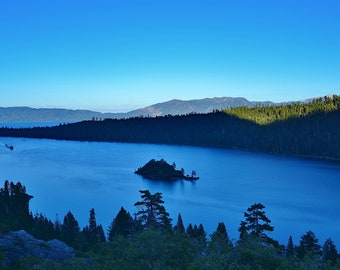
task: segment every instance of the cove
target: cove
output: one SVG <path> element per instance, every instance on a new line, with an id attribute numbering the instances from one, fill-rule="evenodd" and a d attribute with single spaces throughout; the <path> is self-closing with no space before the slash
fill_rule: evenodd
<path id="1" fill-rule="evenodd" d="M 136 211 L 134 203 L 140 199 L 139 189 L 149 189 L 152 193 L 161 192 L 165 201 L 165 207 L 175 223 L 180 212 L 185 225 L 202 223 L 207 232 L 211 233 L 216 229 L 218 222 L 224 222 L 230 237 L 236 239 L 240 236 L 237 230 L 246 210 L 251 204 L 260 202 L 266 206 L 265 211 L 275 229 L 271 236 L 286 246 L 290 234 L 297 245 L 301 236 L 309 230 L 313 231 L 321 244 L 329 237 L 340 247 L 340 163 L 291 158 L 259 153 L 252 153 L 233 150 L 183 146 L 143 144 L 61 141 L 38 139 L 10 138 L 1 138 L 1 143 L 14 146 L 14 151 L 0 150 L 0 174 L 1 186 L 6 179 L 15 182 L 19 181 L 26 186 L 27 192 L 35 197 L 30 202 L 31 213 L 42 212 L 53 221 L 58 217 L 61 222 L 65 214 L 70 210 L 79 222 L 81 228 L 87 224 L 90 209 L 95 208 L 97 221 L 106 230 L 122 206 L 132 214 Z M 147 180 L 133 172 L 152 158 L 157 159 L 163 158 L 170 163 L 175 162 L 178 169 L 183 167 L 189 174 L 194 169 L 201 178 L 194 182 L 183 181 L 163 182 Z"/>

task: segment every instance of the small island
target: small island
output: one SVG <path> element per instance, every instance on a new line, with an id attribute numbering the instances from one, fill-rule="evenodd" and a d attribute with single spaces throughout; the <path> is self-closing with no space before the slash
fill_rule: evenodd
<path id="1" fill-rule="evenodd" d="M 164 159 L 158 160 L 152 159 L 142 167 L 139 168 L 134 172 L 144 177 L 145 178 L 155 180 L 165 180 L 169 181 L 174 180 L 183 180 L 194 181 L 199 179 L 200 178 L 196 176 L 196 172 L 192 171 L 191 177 L 190 175 L 185 175 L 184 169 L 183 168 L 180 170 L 176 170 L 176 164 L 174 163 L 171 165 L 167 163 Z"/>

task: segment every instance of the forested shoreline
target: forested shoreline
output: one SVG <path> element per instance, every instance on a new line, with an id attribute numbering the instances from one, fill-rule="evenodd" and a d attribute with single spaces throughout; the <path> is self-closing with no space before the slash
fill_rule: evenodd
<path id="1" fill-rule="evenodd" d="M 232 148 L 250 151 L 257 151 L 285 155 L 326 159 L 340 160 L 340 96 L 316 100 L 308 104 L 296 104 L 277 106 L 269 106 L 250 108 L 239 107 L 207 114 L 194 114 L 158 117 L 140 117 L 124 119 L 106 119 L 102 121 L 87 121 L 50 127 L 22 128 L 18 129 L 8 128 L 0 128 L 0 136 L 9 137 L 44 138 L 62 140 L 91 141 L 120 142 L 189 145 L 211 147 Z"/>
<path id="2" fill-rule="evenodd" d="M 88 225 L 81 229 L 74 215 L 69 211 L 61 221 L 57 219 L 53 222 L 42 214 L 29 212 L 29 203 L 33 196 L 27 194 L 26 189 L 20 182 L 16 183 L 5 181 L 3 188 L 0 188 L 0 235 L 11 231 L 23 229 L 39 239 L 47 240 L 57 238 L 75 249 L 76 257 L 63 262 L 54 262 L 34 257 L 25 257 L 11 265 L 3 266 L 4 269 L 154 269 L 283 269 L 340 269 L 340 258 L 333 241 L 329 238 L 321 245 L 313 231 L 308 231 L 302 235 L 298 244 L 294 244 L 291 236 L 287 239 L 287 243 L 283 244 L 270 237 L 270 233 L 275 229 L 264 210 L 265 206 L 260 203 L 253 203 L 244 213 L 244 219 L 240 221 L 238 240 L 229 238 L 227 229 L 229 225 L 222 222 L 216 224 L 218 229 L 208 236 L 202 224 L 189 224 L 185 226 L 182 217 L 178 214 L 177 221 L 173 222 L 165 207 L 161 192 L 151 193 L 147 190 L 140 190 L 141 200 L 134 204 L 136 211 L 132 216 L 122 205 L 105 234 L 102 225 L 96 223 L 95 209 L 90 210 Z M 0 248 L 0 268 L 7 251 Z"/>

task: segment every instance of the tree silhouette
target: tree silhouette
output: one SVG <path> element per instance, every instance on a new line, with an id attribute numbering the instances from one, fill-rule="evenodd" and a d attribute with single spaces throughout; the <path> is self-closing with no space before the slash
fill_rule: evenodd
<path id="1" fill-rule="evenodd" d="M 244 214 L 245 220 L 245 222 L 241 223 L 239 230 L 242 233 L 244 233 L 244 230 L 250 234 L 259 238 L 268 239 L 266 232 L 272 232 L 274 229 L 274 227 L 270 225 L 271 221 L 266 215 L 264 211 L 262 210 L 266 207 L 262 204 L 260 203 L 256 203 L 252 205 L 251 205 Z"/>
<path id="2" fill-rule="evenodd" d="M 312 257 L 314 256 L 318 256 L 321 254 L 320 245 L 318 244 L 318 240 L 315 235 L 312 231 L 308 231 L 306 234 L 302 235 L 300 240 L 300 244 L 297 248 L 297 255 L 299 258 L 303 258 L 307 255 Z"/>
<path id="3" fill-rule="evenodd" d="M 288 240 L 287 246 L 286 249 L 286 256 L 289 258 L 294 258 L 295 256 L 295 250 L 292 237 L 291 235 Z"/>
<path id="4" fill-rule="evenodd" d="M 169 213 L 166 211 L 164 205 L 163 207 L 164 202 L 162 199 L 162 193 L 158 192 L 152 195 L 149 190 L 140 190 L 142 201 L 139 201 L 134 204 L 139 211 L 135 215 L 138 222 L 145 228 L 151 227 L 157 229 L 171 229 L 171 220 L 169 217 Z"/>
<path id="5" fill-rule="evenodd" d="M 0 188 L 0 230 L 4 231 L 17 230 L 23 229 L 27 230 L 31 228 L 33 222 L 33 218 L 29 211 L 29 201 L 34 197 L 27 194 L 26 189 L 20 182 L 15 183 L 7 181 L 5 181 L 3 188 Z"/>
<path id="6" fill-rule="evenodd" d="M 176 225 L 174 227 L 174 232 L 177 234 L 183 234 L 185 233 L 185 229 L 181 215 L 182 214 L 178 214 L 178 217 Z"/>
<path id="7" fill-rule="evenodd" d="M 129 212 L 127 212 L 122 206 L 121 208 L 117 215 L 113 220 L 110 225 L 108 231 L 108 237 L 109 241 L 113 241 L 114 237 L 120 235 L 125 237 L 129 237 L 131 236 L 133 232 L 134 222 Z"/>
<path id="8" fill-rule="evenodd" d="M 105 235 L 103 229 L 101 225 L 97 225 L 94 208 L 93 210 L 93 207 L 90 211 L 89 221 L 89 225 L 87 226 L 83 229 L 83 233 L 85 237 L 85 240 L 90 248 L 95 248 L 97 244 L 98 244 L 105 241 Z"/>
<path id="9" fill-rule="evenodd" d="M 79 234 L 80 229 L 79 226 L 78 222 L 75 218 L 73 214 L 69 211 L 65 216 L 61 228 L 61 239 L 67 244 L 71 246 L 74 246 L 76 242 L 76 239 Z"/>
<path id="10" fill-rule="evenodd" d="M 333 242 L 329 237 L 325 242 L 322 248 L 322 255 L 323 261 L 324 263 L 331 262 L 329 263 L 333 266 L 336 264 L 338 256 L 338 253 L 336 248 Z"/>
<path id="11" fill-rule="evenodd" d="M 230 240 L 229 239 L 227 231 L 224 223 L 223 222 L 219 222 L 216 231 L 209 236 L 211 236 L 211 240 L 209 244 L 209 249 L 212 250 L 219 255 L 220 255 L 226 252 L 232 248 L 232 244 Z"/>

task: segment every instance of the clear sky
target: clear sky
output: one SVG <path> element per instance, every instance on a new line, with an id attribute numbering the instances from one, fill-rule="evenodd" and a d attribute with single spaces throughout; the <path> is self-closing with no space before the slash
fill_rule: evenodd
<path id="1" fill-rule="evenodd" d="M 227 96 L 236 97 L 241 96 L 253 101 L 289 101 L 330 94 L 340 94 L 340 1 L 320 0 L 236 0 L 232 1 L 212 0 L 80 0 L 5 0 L 0 2 L 0 106 L 56 107 L 105 111 L 125 111 L 173 99 L 192 99 Z"/>

